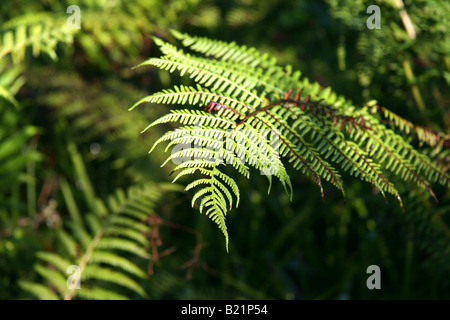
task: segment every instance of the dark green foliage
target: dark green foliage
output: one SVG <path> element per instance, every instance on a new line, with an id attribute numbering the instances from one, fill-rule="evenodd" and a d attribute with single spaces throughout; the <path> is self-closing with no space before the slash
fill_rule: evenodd
<path id="1" fill-rule="evenodd" d="M 165 192 L 176 190 L 174 186 L 170 187 L 150 185 L 130 188 L 127 192 L 119 190 L 107 198 L 105 204 L 97 198 L 94 206 L 88 214 L 80 215 L 80 209 L 72 202 L 73 196 L 72 192 L 66 181 L 61 180 L 61 185 L 66 203 L 71 204 L 68 209 L 72 219 L 66 222 L 69 233 L 61 228 L 57 228 L 56 239 L 59 243 L 57 253 L 41 251 L 36 254 L 40 262 L 34 267 L 36 272 L 46 281 L 42 284 L 21 281 L 20 286 L 40 299 L 55 299 L 62 298 L 69 300 L 78 296 L 88 299 L 123 299 L 129 297 L 147 298 L 147 294 L 138 282 L 132 278 L 146 279 L 148 275 L 134 261 L 137 256 L 143 261 L 152 257 L 147 251 L 150 246 L 152 227 L 149 222 L 154 213 L 159 199 Z M 125 287 L 128 294 L 117 293 L 114 285 Z M 72 275 L 73 285 L 72 289 L 68 286 L 67 273 Z M 69 269 L 70 265 L 79 267 L 80 280 L 74 270 Z M 76 288 L 76 281 L 80 281 L 80 288 Z"/>

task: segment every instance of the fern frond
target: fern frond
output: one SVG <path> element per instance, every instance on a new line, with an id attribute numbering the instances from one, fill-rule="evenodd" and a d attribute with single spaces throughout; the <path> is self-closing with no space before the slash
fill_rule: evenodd
<path id="1" fill-rule="evenodd" d="M 195 105 L 207 105 L 212 101 L 225 107 L 219 111 L 226 113 L 231 112 L 240 115 L 245 113 L 249 110 L 253 110 L 252 107 L 244 104 L 240 101 L 226 94 L 222 94 L 211 92 L 210 90 L 203 88 L 198 84 L 197 87 L 179 86 L 175 86 L 174 89 L 164 90 L 151 96 L 145 97 L 132 106 L 129 110 L 133 109 L 139 105 L 145 102 L 163 104 L 178 104 L 182 105 L 186 104 Z"/>
<path id="2" fill-rule="evenodd" d="M 41 284 L 22 283 L 22 288 L 41 299 L 50 298 L 57 298 L 72 299 L 77 296 L 92 299 L 126 299 L 127 297 L 102 287 L 102 283 L 111 283 L 123 288 L 127 288 L 131 293 L 147 298 L 147 294 L 136 279 L 144 279 L 148 276 L 137 263 L 134 258 L 148 259 L 151 255 L 145 250 L 149 245 L 149 239 L 145 236 L 151 232 L 150 226 L 145 222 L 149 215 L 153 214 L 156 203 L 164 193 L 170 190 L 178 190 L 178 186 L 152 185 L 147 185 L 143 187 L 132 187 L 126 192 L 119 190 L 110 196 L 106 202 L 101 207 L 105 208 L 108 212 L 106 216 L 96 213 L 88 215 L 90 223 L 87 225 L 93 225 L 92 234 L 86 230 L 81 223 L 72 222 L 71 233 L 59 229 L 58 235 L 61 240 L 62 249 L 60 253 L 52 252 L 38 252 L 39 263 L 35 265 L 35 270 L 49 286 L 50 289 L 44 290 Z M 72 288 L 68 286 L 68 267 L 73 265 L 78 267 L 80 278 L 80 288 Z M 76 280 L 76 274 L 73 275 L 72 280 Z M 49 268 L 50 264 L 54 268 Z"/>
<path id="3" fill-rule="evenodd" d="M 58 294 L 62 296 L 66 294 L 69 290 L 67 286 L 67 280 L 65 276 L 60 272 L 56 271 L 58 270 L 53 270 L 42 265 L 38 264 L 34 268 L 37 273 L 46 280 L 51 287 L 55 288 L 55 289 L 58 293 Z"/>
<path id="4" fill-rule="evenodd" d="M 57 57 L 56 52 L 56 47 L 58 43 L 71 43 L 73 40 L 73 36 L 78 30 L 67 27 L 67 17 L 54 15 L 46 13 L 32 14 L 23 16 L 7 22 L 3 24 L 0 33 L 0 59 L 9 54 L 11 55 L 14 63 L 19 63 L 25 58 L 26 48 L 31 47 L 33 56 L 37 56 L 42 52 L 46 52 L 54 61 Z"/>
<path id="5" fill-rule="evenodd" d="M 140 278 L 144 278 L 147 276 L 145 272 L 135 264 L 129 260 L 111 253 L 106 251 L 97 250 L 92 254 L 90 259 L 91 263 L 99 264 L 101 263 L 116 267 L 128 273 L 136 276 Z"/>
<path id="6" fill-rule="evenodd" d="M 381 113 L 383 117 L 390 121 L 390 125 L 391 124 L 407 134 L 415 133 L 419 141 L 424 142 L 432 147 L 437 145 L 440 140 L 445 136 L 443 133 L 437 132 L 423 126 L 419 126 L 414 124 L 400 116 L 389 110 L 380 106 L 376 105 L 375 110 Z"/>
<path id="7" fill-rule="evenodd" d="M 212 56 L 217 59 L 234 62 L 253 67 L 260 66 L 267 67 L 276 65 L 276 57 L 271 57 L 267 54 L 262 54 L 254 48 L 248 48 L 245 46 L 240 46 L 233 42 L 229 43 L 224 41 L 215 40 L 204 37 L 199 37 L 180 32 L 176 30 L 171 30 L 172 35 L 176 38 L 182 41 L 183 45 L 208 56 Z"/>
<path id="8" fill-rule="evenodd" d="M 236 198 L 236 206 L 238 206 L 240 195 L 238 186 L 233 179 L 219 171 L 215 165 L 211 170 L 200 168 L 203 174 L 209 177 L 195 180 L 185 187 L 186 192 L 187 191 L 198 186 L 204 185 L 193 197 L 193 202 L 198 199 L 202 198 L 199 205 L 199 210 L 207 216 L 218 225 L 219 229 L 224 233 L 226 249 L 228 251 L 229 238 L 225 221 L 227 211 L 230 210 L 233 204 L 233 194 Z"/>
<path id="9" fill-rule="evenodd" d="M 161 58 L 152 58 L 142 63 L 138 66 L 152 65 L 164 70 L 171 72 L 178 70 L 182 76 L 187 73 L 196 82 L 206 87 L 211 86 L 211 90 L 225 93 L 228 95 L 237 96 L 243 94 L 246 98 L 246 104 L 250 105 L 254 108 L 266 102 L 254 91 L 247 89 L 245 85 L 239 84 L 229 78 L 232 73 L 224 70 L 225 74 L 223 75 L 200 67 L 196 67 L 194 61 L 185 61 L 181 62 L 172 60 L 168 57 L 165 56 Z M 240 76 L 242 75 L 236 75 L 236 78 Z M 189 59 L 189 55 L 185 58 Z"/>
<path id="10" fill-rule="evenodd" d="M 394 176 L 404 181 L 412 181 L 435 197 L 429 183 L 437 182 L 448 186 L 448 174 L 430 160 L 427 155 L 417 150 L 403 137 L 385 127 L 367 107 L 358 108 L 350 101 L 338 95 L 330 88 L 323 88 L 317 83 L 310 83 L 307 78 L 300 79 L 301 73 L 288 66 L 284 68 L 277 65 L 275 59 L 252 48 L 172 31 L 173 35 L 187 47 L 199 55 L 191 54 L 159 39 L 154 40 L 164 54 L 159 58 L 151 58 L 138 66 L 149 65 L 171 72 L 179 72 L 181 76 L 188 74 L 196 86 L 178 86 L 155 93 L 138 101 L 130 110 L 145 102 L 160 104 L 196 106 L 207 110 L 186 109 L 174 110 L 151 123 L 144 131 L 158 124 L 177 123 L 182 126 L 161 135 L 150 151 L 163 142 L 168 142 L 166 150 L 177 148 L 164 163 L 181 159 L 173 171 L 179 171 L 174 181 L 183 176 L 198 174 L 206 176 L 189 183 L 185 190 L 199 187 L 193 198 L 193 204 L 199 200 L 199 209 L 217 223 L 224 234 L 228 249 L 228 237 L 225 224 L 225 214 L 233 207 L 232 194 L 237 195 L 239 191 L 232 178 L 218 171 L 221 165 L 230 165 L 249 178 L 247 167 L 256 168 L 268 176 L 270 192 L 271 175 L 275 175 L 287 190 L 293 190 L 282 159 L 286 160 L 294 168 L 309 176 L 319 187 L 323 198 L 323 181 L 331 183 L 345 195 L 342 172 L 371 184 L 384 196 L 391 194 L 398 200 L 403 211 L 403 205 L 399 192 L 390 179 Z M 383 114 L 405 133 L 415 132 L 421 140 L 433 145 L 439 137 L 383 109 Z M 267 138 L 268 131 L 273 137 Z M 290 97 L 295 90 L 295 98 Z"/>
<path id="11" fill-rule="evenodd" d="M 15 98 L 16 94 L 23 85 L 25 81 L 22 75 L 23 69 L 24 68 L 20 66 L 10 67 L 9 68 L 5 60 L 0 58 L 0 97 L 7 101 L 17 108 L 19 104 L 18 103 Z"/>
<path id="12" fill-rule="evenodd" d="M 19 284 L 21 288 L 22 288 L 36 297 L 42 300 L 59 300 L 59 298 L 57 294 L 56 294 L 47 286 L 31 282 L 25 281 L 20 281 Z"/>
<path id="13" fill-rule="evenodd" d="M 96 280 L 100 280 L 110 282 L 127 288 L 138 294 L 143 297 L 146 297 L 146 293 L 138 283 L 123 273 L 115 271 L 109 268 L 101 267 L 95 264 L 90 264 L 84 269 L 82 274 L 81 281 L 86 281 L 92 279 Z"/>
<path id="14" fill-rule="evenodd" d="M 164 116 L 152 123 L 141 132 L 144 132 L 158 124 L 173 122 L 179 122 L 183 124 L 189 125 L 194 124 L 198 126 L 208 126 L 212 127 L 216 126 L 222 128 L 228 128 L 234 125 L 234 122 L 220 117 L 214 116 L 206 112 L 198 110 L 189 110 L 172 110 L 170 114 Z"/>

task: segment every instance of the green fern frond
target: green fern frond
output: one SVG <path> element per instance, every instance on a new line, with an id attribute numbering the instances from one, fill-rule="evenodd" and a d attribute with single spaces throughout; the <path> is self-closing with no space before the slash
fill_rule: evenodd
<path id="1" fill-rule="evenodd" d="M 19 284 L 21 288 L 32 294 L 37 297 L 38 297 L 42 300 L 59 300 L 59 296 L 52 291 L 49 287 L 44 285 L 26 281 L 20 281 Z"/>
<path id="2" fill-rule="evenodd" d="M 230 121 L 230 120 L 208 114 L 209 113 L 199 110 L 172 110 L 170 114 L 162 117 L 145 128 L 142 132 L 146 131 L 152 127 L 158 124 L 166 123 L 171 122 L 178 122 L 189 125 L 192 124 L 196 124 L 199 126 L 208 126 L 213 127 L 215 126 L 223 128 L 228 128 L 234 125 L 234 122 Z"/>
<path id="3" fill-rule="evenodd" d="M 240 197 L 239 189 L 236 183 L 228 176 L 218 170 L 214 165 L 212 169 L 208 169 L 198 168 L 207 178 L 195 180 L 185 187 L 186 191 L 196 187 L 201 186 L 201 188 L 193 197 L 193 204 L 194 206 L 194 201 L 201 197 L 202 199 L 199 205 L 199 210 L 216 223 L 225 236 L 225 242 L 227 253 L 228 251 L 229 237 L 225 221 L 225 217 L 228 210 L 230 210 L 233 205 L 233 194 L 236 198 L 236 207 L 238 206 Z"/>
<path id="4" fill-rule="evenodd" d="M 16 94 L 23 85 L 25 81 L 22 75 L 23 69 L 24 68 L 20 66 L 10 67 L 9 68 L 5 60 L 0 58 L 0 97 L 7 101 L 17 108 L 19 104 L 18 103 L 15 98 Z"/>
<path id="5" fill-rule="evenodd" d="M 387 109 L 379 106 L 375 106 L 375 111 L 382 113 L 383 117 L 387 119 L 391 125 L 398 128 L 406 134 L 415 133 L 419 141 L 421 141 L 433 147 L 446 135 L 440 132 L 435 132 L 428 128 L 421 126 L 416 125 Z"/>
<path id="6" fill-rule="evenodd" d="M 112 289 L 103 288 L 101 283 L 111 283 L 123 288 L 127 288 L 129 292 L 147 298 L 147 294 L 140 284 L 139 279 L 144 279 L 148 276 L 137 263 L 136 257 L 146 260 L 151 256 L 146 250 L 149 246 L 149 239 L 145 236 L 151 232 L 150 226 L 146 223 L 146 219 L 155 212 L 156 203 L 165 192 L 179 190 L 176 185 L 147 185 L 143 187 L 131 187 L 126 193 L 120 190 L 111 195 L 101 207 L 105 207 L 109 213 L 105 216 L 97 212 L 87 215 L 90 222 L 86 224 L 93 226 L 90 232 L 81 224 L 73 221 L 68 224 L 71 233 L 59 229 L 58 234 L 62 246 L 58 252 L 39 252 L 37 256 L 40 262 L 34 266 L 36 271 L 48 285 L 47 290 L 43 289 L 44 285 L 25 282 L 21 284 L 22 288 L 40 299 L 72 299 L 77 296 L 90 299 L 127 299 L 124 295 L 115 293 Z M 80 273 L 80 288 L 72 288 L 68 286 L 69 266 L 78 266 Z M 52 264 L 53 268 L 47 266 Z"/>
<path id="7" fill-rule="evenodd" d="M 191 36 L 191 35 L 185 33 L 183 34 L 176 30 L 171 30 L 171 33 L 178 39 L 182 41 L 183 45 L 203 54 L 222 60 L 227 60 L 231 61 L 252 67 L 260 66 L 267 67 L 276 65 L 276 57 L 271 57 L 267 54 L 262 54 L 254 48 L 248 48 L 245 46 L 240 46 L 233 42 L 229 43 L 224 41 L 215 40 L 204 37 Z"/>
<path id="8" fill-rule="evenodd" d="M 57 58 L 56 47 L 58 43 L 71 43 L 73 40 L 73 35 L 79 30 L 67 27 L 67 17 L 54 15 L 47 13 L 34 13 L 32 14 L 23 16 L 7 22 L 1 26 L 0 35 L 0 59 L 9 54 L 10 54 L 14 63 L 19 63 L 24 59 L 27 48 L 31 47 L 33 56 L 38 56 L 41 52 L 45 52 L 54 60 Z"/>
<path id="9" fill-rule="evenodd" d="M 430 160 L 427 155 L 413 147 L 405 137 L 384 126 L 373 112 L 369 105 L 358 108 L 350 101 L 338 95 L 329 88 L 323 88 L 317 83 L 310 83 L 307 78 L 300 79 L 301 73 L 289 66 L 282 68 L 276 64 L 276 59 L 253 48 L 172 31 L 173 36 L 197 55 L 189 53 L 159 39 L 154 40 L 164 54 L 159 58 L 151 58 L 138 66 L 150 65 L 172 73 L 176 71 L 191 78 L 196 86 L 178 86 L 155 93 L 138 101 L 130 110 L 145 102 L 170 105 L 197 106 L 207 110 L 186 109 L 174 110 L 151 123 L 143 132 L 158 124 L 177 123 L 182 126 L 161 135 L 150 151 L 163 142 L 168 142 L 166 151 L 172 148 L 172 152 L 163 165 L 173 160 L 177 165 L 174 170 L 179 172 L 174 181 L 183 176 L 199 174 L 203 176 L 187 185 L 186 190 L 198 187 L 191 203 L 199 202 L 199 209 L 216 222 L 224 234 L 228 251 L 228 237 L 225 221 L 226 213 L 233 207 L 232 194 L 238 198 L 239 190 L 233 179 L 218 169 L 230 165 L 249 178 L 249 168 L 255 168 L 268 176 L 270 190 L 273 175 L 292 193 L 290 178 L 283 163 L 287 161 L 295 169 L 309 176 L 319 187 L 323 198 L 323 181 L 331 183 L 345 195 L 343 172 L 371 184 L 384 196 L 391 194 L 398 200 L 403 211 L 403 205 L 399 192 L 391 180 L 396 177 L 404 181 L 411 181 L 435 197 L 429 183 L 437 182 L 447 186 L 449 179 L 447 172 Z M 440 137 L 417 127 L 384 109 L 383 114 L 406 134 L 415 131 L 420 139 L 433 145 Z M 268 131 L 274 136 L 267 138 Z"/>

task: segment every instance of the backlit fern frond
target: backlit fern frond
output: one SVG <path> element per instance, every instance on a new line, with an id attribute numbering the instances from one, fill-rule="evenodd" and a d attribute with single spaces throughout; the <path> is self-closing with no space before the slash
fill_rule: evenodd
<path id="1" fill-rule="evenodd" d="M 141 286 L 139 281 L 148 277 L 137 262 L 150 258 L 148 251 L 151 227 L 147 222 L 148 217 L 155 213 L 156 205 L 163 194 L 171 190 L 177 190 L 175 186 L 155 185 L 151 184 L 141 187 L 133 186 L 125 192 L 119 189 L 103 203 L 99 199 L 96 206 L 99 210 L 84 215 L 85 219 L 81 219 L 78 208 L 74 204 L 68 208 L 72 218 L 66 225 L 67 230 L 58 229 L 58 240 L 61 245 L 56 252 L 47 251 L 38 253 L 39 262 L 35 266 L 36 271 L 48 285 L 44 285 L 39 283 L 21 282 L 21 287 L 40 299 L 72 299 L 76 297 L 87 299 L 125 299 L 136 296 L 147 297 L 147 294 Z M 66 199 L 71 198 L 72 193 L 68 183 L 61 179 L 62 189 Z M 114 290 L 115 286 L 121 287 L 120 294 Z M 125 296 L 122 292 L 129 292 Z M 79 280 L 79 288 L 76 287 Z"/>
<path id="2" fill-rule="evenodd" d="M 183 126 L 160 137 L 152 149 L 161 142 L 169 142 L 166 151 L 172 147 L 172 152 L 165 163 L 172 161 L 177 165 L 173 171 L 181 171 L 180 175 L 199 173 L 203 176 L 188 185 L 187 189 L 197 186 L 201 188 L 195 195 L 193 201 L 198 201 L 201 211 L 208 207 L 206 212 L 219 226 L 224 233 L 228 246 L 228 237 L 225 221 L 226 212 L 232 208 L 232 194 L 238 197 L 239 191 L 232 178 L 227 175 L 224 183 L 217 184 L 215 178 L 221 177 L 224 166 L 231 165 L 242 174 L 249 178 L 249 167 L 258 169 L 272 181 L 270 176 L 275 175 L 288 191 L 292 191 L 290 179 L 284 164 L 289 162 L 293 168 L 309 176 L 319 187 L 323 198 L 323 183 L 328 182 L 345 194 L 343 172 L 374 185 L 383 196 L 393 195 L 403 207 L 400 195 L 392 180 L 395 176 L 406 182 L 411 181 L 435 197 L 430 185 L 435 181 L 448 186 L 448 174 L 433 162 L 426 154 L 413 147 L 402 134 L 407 134 L 414 130 L 424 141 L 436 143 L 440 136 L 427 134 L 401 118 L 385 111 L 383 115 L 393 121 L 386 124 L 377 112 L 373 112 L 372 103 L 359 108 L 332 90 L 300 78 L 300 72 L 278 66 L 275 59 L 252 48 L 185 34 L 174 31 L 173 35 L 192 51 L 199 54 L 189 53 L 159 39 L 154 39 L 164 55 L 159 58 L 151 58 L 139 65 L 150 65 L 171 72 L 178 71 L 181 76 L 187 75 L 195 82 L 195 86 L 178 86 L 155 93 L 140 100 L 131 109 L 145 102 L 174 105 L 197 106 L 206 110 L 185 109 L 174 110 L 150 124 L 144 131 L 156 125 L 176 122 Z M 398 127 L 404 130 L 398 134 L 393 130 Z"/>

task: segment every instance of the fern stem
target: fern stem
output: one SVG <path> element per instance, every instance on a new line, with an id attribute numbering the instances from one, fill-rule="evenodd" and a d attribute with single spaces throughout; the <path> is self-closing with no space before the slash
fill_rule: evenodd
<path id="1" fill-rule="evenodd" d="M 103 229 L 98 232 L 89 245 L 87 249 L 83 255 L 78 266 L 80 268 L 80 272 L 79 273 L 81 278 L 82 273 L 88 262 L 98 243 L 101 239 L 104 233 L 104 229 Z M 76 290 L 78 289 L 71 289 L 71 291 L 64 296 L 64 300 L 72 300 L 72 299 L 76 294 Z M 79 281 L 82 279 L 76 279 Z"/>
<path id="2" fill-rule="evenodd" d="M 419 89 L 417 85 L 415 77 L 410 64 L 408 60 L 405 57 L 402 62 L 403 68 L 407 79 L 411 86 L 411 91 L 417 107 L 421 114 L 425 114 L 425 105 L 423 100 Z"/>
<path id="3" fill-rule="evenodd" d="M 396 6 L 399 11 L 403 24 L 408 35 L 411 39 L 415 39 L 416 37 L 416 32 L 413 25 L 411 20 L 404 6 L 403 0 L 394 0 L 394 2 Z"/>

